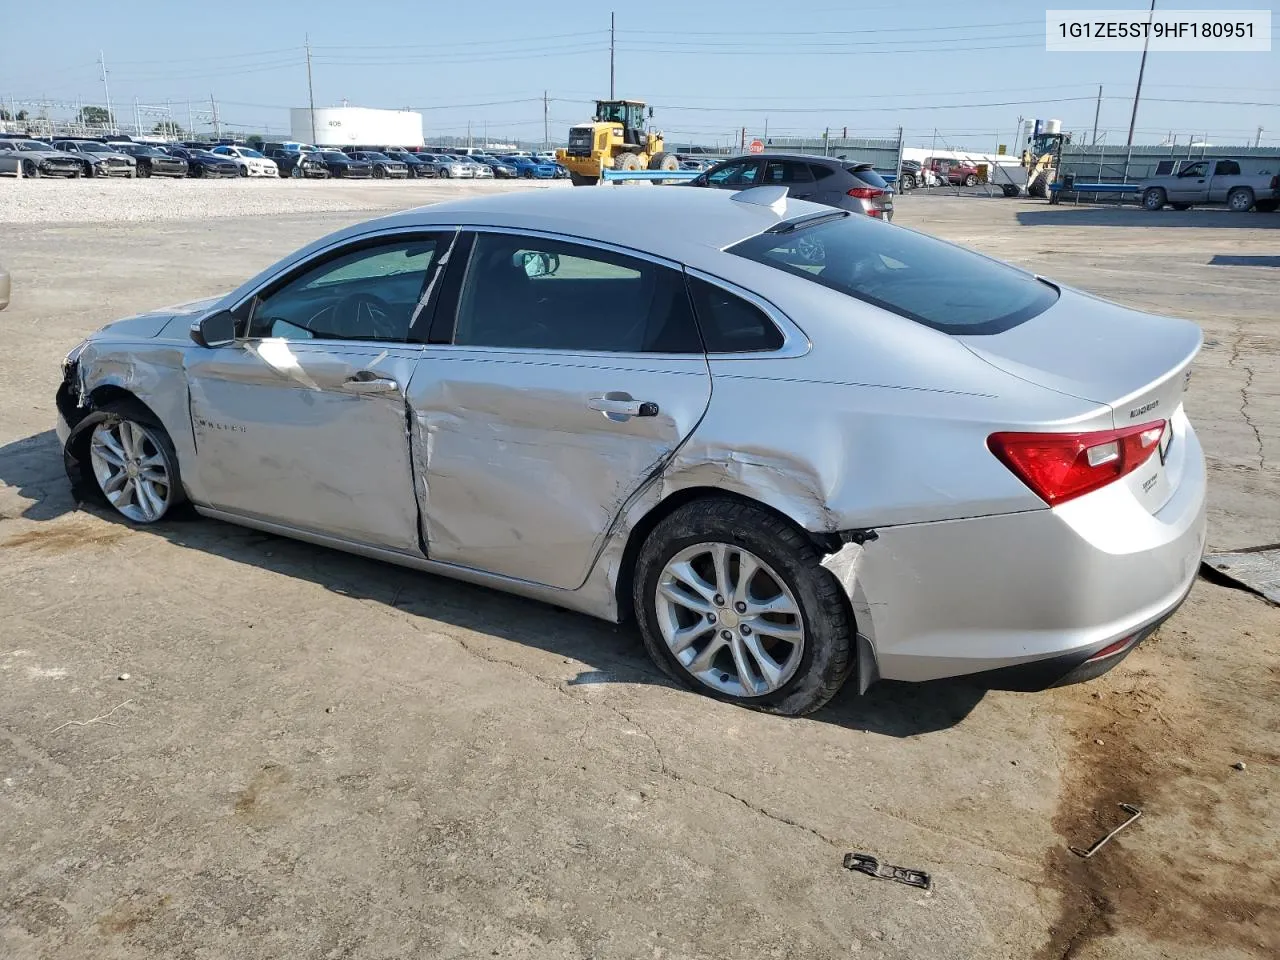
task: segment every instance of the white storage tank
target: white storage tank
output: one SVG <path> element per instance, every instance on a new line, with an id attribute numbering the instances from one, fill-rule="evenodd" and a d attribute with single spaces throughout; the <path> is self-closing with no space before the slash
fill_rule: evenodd
<path id="1" fill-rule="evenodd" d="M 311 110 L 307 107 L 290 109 L 291 135 L 293 140 L 323 146 L 367 145 L 389 145 L 419 147 L 424 145 L 422 114 L 411 111 L 398 111 L 344 106 L 340 107 L 317 107 L 314 112 L 314 131 Z"/>

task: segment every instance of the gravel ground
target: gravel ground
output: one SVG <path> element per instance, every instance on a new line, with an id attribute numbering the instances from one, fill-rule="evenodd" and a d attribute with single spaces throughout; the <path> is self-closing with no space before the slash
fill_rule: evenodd
<path id="1" fill-rule="evenodd" d="M 559 188 L 568 184 L 563 180 L 551 184 L 516 181 L 340 181 L 160 179 L 132 180 L 115 179 L 21 180 L 0 178 L 0 224 L 139 222 L 346 211 L 396 210 L 459 197 L 509 190 Z"/>

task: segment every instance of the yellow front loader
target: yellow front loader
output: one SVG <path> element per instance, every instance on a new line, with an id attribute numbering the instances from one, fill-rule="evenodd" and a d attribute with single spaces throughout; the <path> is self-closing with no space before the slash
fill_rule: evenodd
<path id="1" fill-rule="evenodd" d="M 646 119 L 652 117 L 653 110 L 640 101 L 611 100 L 597 102 L 591 124 L 576 125 L 570 129 L 567 148 L 557 150 L 557 161 L 568 169 L 574 185 L 594 185 L 600 182 L 603 170 L 659 170 L 668 171 L 680 169 L 676 154 L 665 152 L 662 132 L 646 128 Z"/>

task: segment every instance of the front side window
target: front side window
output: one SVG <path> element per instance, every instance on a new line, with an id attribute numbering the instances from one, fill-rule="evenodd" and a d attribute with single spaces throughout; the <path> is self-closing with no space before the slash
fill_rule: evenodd
<path id="1" fill-rule="evenodd" d="M 752 185 L 756 182 L 759 172 L 760 164 L 753 160 L 746 160 L 727 164 L 708 173 L 707 180 L 711 185 L 719 187 L 743 187 Z"/>
<path id="2" fill-rule="evenodd" d="M 847 216 L 781 232 L 766 232 L 729 247 L 729 252 L 805 279 L 938 330 L 958 335 L 994 334 L 1007 330 L 1047 310 L 1058 298 L 1057 288 L 1017 269 L 913 231 L 888 227 L 868 217 Z"/>
<path id="3" fill-rule="evenodd" d="M 365 248 L 331 259 L 301 274 L 254 304 L 247 333 L 250 338 L 267 338 L 378 341 L 406 341 L 424 289 L 426 277 L 436 255 L 436 241 L 431 237 L 393 242 Z"/>
<path id="4" fill-rule="evenodd" d="M 557 240 L 484 233 L 477 236 L 459 303 L 454 343 L 462 346 L 631 353 L 702 353 L 702 347 L 681 272 L 674 269 L 599 248 Z"/>
<path id="5" fill-rule="evenodd" d="M 1178 176 L 1189 178 L 1203 177 L 1207 175 L 1208 167 L 1207 162 L 1198 162 L 1184 169 Z"/>

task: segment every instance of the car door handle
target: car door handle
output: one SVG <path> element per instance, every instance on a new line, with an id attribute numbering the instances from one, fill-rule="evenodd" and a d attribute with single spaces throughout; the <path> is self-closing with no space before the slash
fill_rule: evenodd
<path id="1" fill-rule="evenodd" d="M 604 397 L 590 398 L 587 402 L 587 408 L 601 412 L 608 416 L 631 417 L 656 417 L 659 412 L 659 405 L 653 402 L 628 399 L 617 399 Z"/>
<path id="2" fill-rule="evenodd" d="M 357 394 L 373 394 L 399 391 L 399 385 L 394 379 L 382 378 L 365 374 L 364 376 L 358 375 L 344 381 L 341 386 L 344 391 Z"/>

